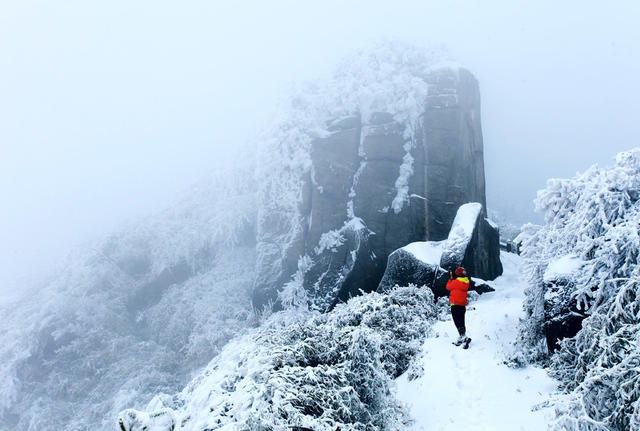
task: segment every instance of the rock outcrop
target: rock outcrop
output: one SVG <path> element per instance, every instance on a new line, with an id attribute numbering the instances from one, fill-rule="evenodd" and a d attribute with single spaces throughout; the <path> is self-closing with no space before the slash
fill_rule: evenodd
<path id="1" fill-rule="evenodd" d="M 440 267 L 438 264 L 430 263 L 420 259 L 406 248 L 401 248 L 389 255 L 387 268 L 377 290 L 382 293 L 387 292 L 398 286 L 404 286 L 413 285 L 421 287 L 427 287 L 431 289 L 436 297 L 445 296 L 446 292 L 445 286 L 449 277 L 448 272 Z"/>
<path id="2" fill-rule="evenodd" d="M 488 279 L 492 279 L 502 273 L 502 267 L 497 250 L 499 250 L 499 234 L 497 228 L 485 217 L 482 205 L 474 202 L 462 205 L 458 210 L 448 237 L 444 245 L 439 265 L 447 271 L 451 271 L 460 266 L 465 267 L 469 274 Z"/>
<path id="3" fill-rule="evenodd" d="M 498 232 L 486 222 L 483 147 L 480 119 L 480 99 L 477 81 L 467 70 L 446 68 L 432 71 L 424 76 L 428 89 L 423 112 L 412 125 L 386 112 L 377 112 L 366 116 L 358 114 L 336 120 L 327 125 L 328 135 L 312 140 L 310 152 L 311 168 L 303 182 L 300 201 L 300 227 L 284 246 L 275 246 L 260 239 L 275 237 L 284 230 L 277 209 L 261 218 L 258 228 L 259 246 L 271 251 L 260 256 L 257 273 L 274 275 L 258 278 L 254 291 L 254 305 L 259 308 L 269 303 L 278 304 L 278 292 L 300 269 L 297 263 L 301 257 L 307 262 L 302 283 L 316 308 L 324 310 L 363 291 L 376 290 L 385 271 L 388 256 L 399 248 L 416 241 L 439 241 L 448 238 L 458 207 L 467 202 L 480 203 L 479 227 L 473 230 L 474 239 L 462 259 L 474 275 L 484 279 L 492 279 L 500 274 Z"/>
<path id="4" fill-rule="evenodd" d="M 448 238 L 443 241 L 414 242 L 390 254 L 384 275 L 378 287 L 378 292 L 386 292 L 396 286 L 412 285 L 429 287 L 437 298 L 448 294 L 445 287 L 451 271 L 460 266 L 467 268 L 470 275 L 502 273 L 502 266 L 497 255 L 489 252 L 499 246 L 496 230 L 482 230 L 492 226 L 482 216 L 483 212 L 482 205 L 478 203 L 469 203 L 461 206 L 456 215 Z M 481 280 L 475 279 L 470 289 L 483 293 L 495 290 Z"/>

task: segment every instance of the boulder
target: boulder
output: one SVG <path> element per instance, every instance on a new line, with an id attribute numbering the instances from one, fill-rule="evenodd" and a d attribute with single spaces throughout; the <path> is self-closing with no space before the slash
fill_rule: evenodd
<path id="1" fill-rule="evenodd" d="M 472 202 L 460 206 L 453 221 L 451 230 L 444 245 L 440 262 L 440 266 L 449 272 L 460 266 L 464 267 L 469 275 L 484 279 L 493 279 L 502 274 L 502 265 L 499 258 L 500 248 L 498 231 L 484 216 L 484 209 L 480 203 Z"/>
<path id="2" fill-rule="evenodd" d="M 431 289 L 436 299 L 448 295 L 446 284 L 449 279 L 449 272 L 438 264 L 441 259 L 446 241 L 439 242 L 415 242 L 395 251 L 389 255 L 388 262 L 384 275 L 378 287 L 377 292 L 387 292 L 397 286 L 407 286 L 411 284 L 421 287 L 427 287 Z M 472 278 L 470 290 L 481 294 L 496 291 L 483 280 L 478 278 Z"/>
<path id="3" fill-rule="evenodd" d="M 422 261 L 410 252 L 404 249 L 398 249 L 389 255 L 387 267 L 378 287 L 377 291 L 383 293 L 387 292 L 397 286 L 403 286 L 414 285 L 420 287 L 427 287 L 433 290 L 435 296 L 444 296 L 446 289 L 442 291 L 448 279 L 448 273 L 437 265 Z M 437 291 L 439 295 L 435 295 Z"/>

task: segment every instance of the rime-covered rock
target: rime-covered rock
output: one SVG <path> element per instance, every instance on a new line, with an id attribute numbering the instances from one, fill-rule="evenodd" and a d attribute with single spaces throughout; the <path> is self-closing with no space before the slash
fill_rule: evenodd
<path id="1" fill-rule="evenodd" d="M 497 230 L 484 216 L 483 206 L 479 203 L 468 203 L 460 207 L 453 222 L 451 230 L 447 239 L 444 243 L 440 262 L 440 266 L 446 270 L 451 271 L 460 266 L 464 267 L 469 275 L 484 279 L 493 279 L 502 274 L 502 267 L 499 257 L 499 234 Z"/>
<path id="2" fill-rule="evenodd" d="M 285 208 L 279 205 L 265 211 L 258 224 L 259 274 L 264 270 L 265 277 L 259 276 L 254 287 L 254 306 L 262 308 L 266 303 L 278 303 L 278 292 L 300 269 L 298 262 L 303 257 L 307 274 L 302 281 L 314 307 L 324 310 L 352 296 L 377 289 L 384 275 L 389 255 L 405 245 L 418 241 L 446 239 L 459 206 L 468 202 L 479 202 L 481 214 L 466 248 L 464 263 L 471 268 L 474 276 L 491 280 L 500 274 L 498 233 L 486 221 L 483 149 L 480 119 L 480 101 L 477 80 L 465 69 L 447 67 L 396 72 L 395 77 L 407 75 L 407 86 L 381 96 L 388 110 L 366 110 L 361 106 L 354 106 L 355 114 L 327 120 L 323 126 L 324 132 L 309 141 L 307 150 L 309 169 L 299 173 L 298 203 Z M 330 249 L 323 246 L 330 240 L 335 241 Z M 383 85 L 382 81 L 369 83 L 373 86 Z M 360 228 L 353 231 L 354 219 Z"/>
<path id="3" fill-rule="evenodd" d="M 412 285 L 430 288 L 436 298 L 447 296 L 446 284 L 449 279 L 449 272 L 443 268 L 439 264 L 446 241 L 438 242 L 415 242 L 395 251 L 389 255 L 388 262 L 384 275 L 378 287 L 378 292 L 387 292 L 398 286 Z M 481 278 L 473 278 L 469 290 L 484 293 L 496 291 Z"/>

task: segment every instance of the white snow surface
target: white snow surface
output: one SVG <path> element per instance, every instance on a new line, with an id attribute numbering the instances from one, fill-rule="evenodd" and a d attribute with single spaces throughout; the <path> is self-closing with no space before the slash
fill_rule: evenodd
<path id="1" fill-rule="evenodd" d="M 519 272 L 522 262 L 520 257 L 509 253 L 502 253 L 501 258 L 504 268 L 504 275 L 492 282 L 497 292 L 485 294 L 467 308 L 466 321 L 467 333 L 473 340 L 469 349 L 465 350 L 452 344 L 457 337 L 457 332 L 451 320 L 437 322 L 434 327 L 436 338 L 427 338 L 420 359 L 425 375 L 409 382 L 409 372 L 397 378 L 397 397 L 415 421 L 408 429 L 431 431 L 483 430 L 492 431 L 533 431 L 546 430 L 553 412 L 543 407 L 558 384 L 543 369 L 532 367 L 515 369 L 505 366 L 504 361 L 513 349 L 513 343 L 518 335 L 518 321 L 523 315 L 522 306 L 525 281 Z"/>
<path id="2" fill-rule="evenodd" d="M 414 255 L 418 259 L 427 264 L 439 265 L 445 241 L 428 241 L 426 242 L 414 242 L 402 247 L 402 249 Z"/>
<path id="3" fill-rule="evenodd" d="M 576 256 L 566 255 L 550 262 L 543 276 L 543 282 L 549 282 L 558 279 L 559 277 L 568 276 L 578 271 L 583 266 L 585 262 Z"/>
<path id="4" fill-rule="evenodd" d="M 462 253 L 471 239 L 475 228 L 478 217 L 482 209 L 482 204 L 473 202 L 462 205 L 458 210 L 448 237 L 446 245 L 446 250 L 457 253 Z"/>

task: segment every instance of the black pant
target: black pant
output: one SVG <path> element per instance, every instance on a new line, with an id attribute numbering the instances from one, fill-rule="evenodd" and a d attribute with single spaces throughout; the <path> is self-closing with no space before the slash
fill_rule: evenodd
<path id="1" fill-rule="evenodd" d="M 466 334 L 465 321 L 466 306 L 455 305 L 451 305 L 451 312 L 453 319 L 455 325 L 458 331 L 460 336 L 464 336 Z"/>

